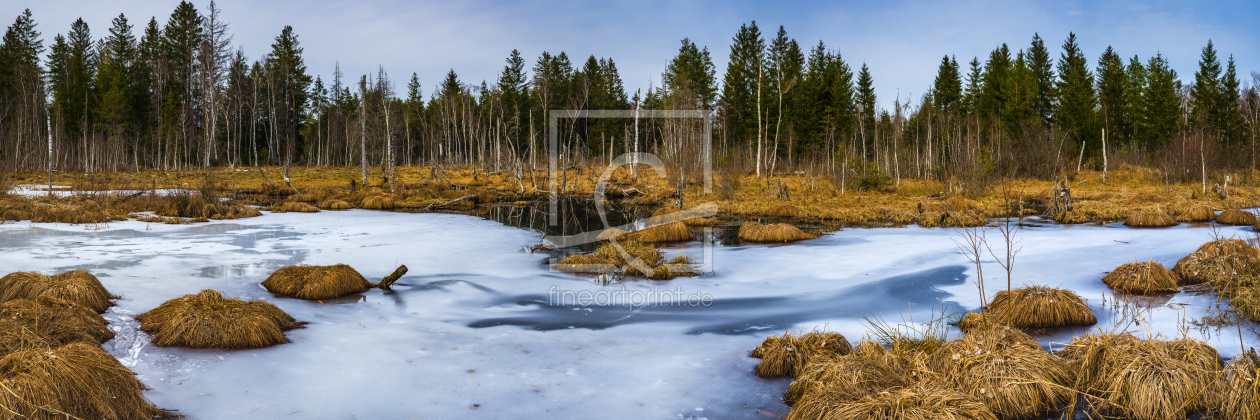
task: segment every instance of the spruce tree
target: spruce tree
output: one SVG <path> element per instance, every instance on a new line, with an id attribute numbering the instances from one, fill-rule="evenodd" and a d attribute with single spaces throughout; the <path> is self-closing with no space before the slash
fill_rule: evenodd
<path id="1" fill-rule="evenodd" d="M 1039 34 L 1034 34 L 1032 44 L 1027 53 L 1027 59 L 1033 74 L 1037 89 L 1035 100 L 1036 114 L 1040 116 L 1044 124 L 1049 127 L 1053 117 L 1055 96 L 1054 87 L 1054 73 L 1048 50 Z"/>
<path id="2" fill-rule="evenodd" d="M 964 92 L 962 101 L 964 109 L 970 114 L 975 115 L 978 111 L 978 104 L 982 89 L 984 76 L 980 61 L 973 57 L 973 60 L 969 63 L 970 69 L 967 78 L 967 86 Z"/>
<path id="3" fill-rule="evenodd" d="M 1137 54 L 1130 59 L 1126 72 L 1126 87 L 1124 101 L 1128 107 L 1128 111 L 1123 122 L 1129 126 L 1128 138 L 1134 143 L 1140 145 L 1139 135 L 1145 129 L 1141 127 L 1143 123 L 1142 116 L 1146 111 L 1147 106 L 1144 95 L 1148 77 L 1145 65 L 1141 61 Z"/>
<path id="4" fill-rule="evenodd" d="M 1149 150 L 1155 150 L 1171 142 L 1178 134 L 1181 122 L 1181 109 L 1178 91 L 1179 84 L 1176 71 L 1171 69 L 1167 60 L 1160 54 L 1150 58 L 1146 67 L 1147 81 L 1143 95 L 1144 110 L 1139 119 L 1142 130 L 1139 133 L 1140 142 Z"/>
<path id="5" fill-rule="evenodd" d="M 962 89 L 959 69 L 956 60 L 947 55 L 943 57 L 941 63 L 938 67 L 938 72 L 933 84 L 932 94 L 933 96 L 933 104 L 937 109 L 937 111 L 943 113 L 954 112 L 956 107 L 959 106 L 962 96 Z"/>
<path id="6" fill-rule="evenodd" d="M 1057 95 L 1054 117 L 1056 124 L 1067 133 L 1070 143 L 1078 147 L 1084 142 L 1086 155 L 1097 157 L 1101 150 L 1100 133 L 1096 127 L 1096 102 L 1093 76 L 1087 66 L 1086 59 L 1077 44 L 1075 34 L 1071 32 L 1063 45 L 1063 51 L 1057 65 L 1059 78 L 1055 87 Z M 1101 159 L 1097 164 L 1101 165 Z"/>
<path id="7" fill-rule="evenodd" d="M 1222 140 L 1230 143 L 1239 144 L 1245 139 L 1244 132 L 1244 124 L 1239 104 L 1239 99 L 1241 95 L 1241 85 L 1238 77 L 1234 59 L 1232 53 L 1228 59 L 1225 73 L 1221 76 L 1217 98 L 1218 117 L 1217 118 L 1219 129 L 1222 134 Z"/>
<path id="8" fill-rule="evenodd" d="M 863 63 L 857 77 L 856 103 L 858 107 L 859 126 L 862 133 L 859 139 L 864 142 L 862 148 L 866 159 L 873 160 L 876 152 L 874 148 L 875 118 L 875 113 L 877 106 L 877 97 L 873 87 L 873 78 L 867 65 Z"/>
<path id="9" fill-rule="evenodd" d="M 723 121 L 724 135 L 738 144 L 755 143 L 757 134 L 757 100 L 758 84 L 764 79 L 764 70 L 765 42 L 754 20 L 749 24 L 742 25 L 733 39 L 730 51 L 728 65 L 723 81 L 720 110 Z"/>
<path id="10" fill-rule="evenodd" d="M 678 53 L 668 64 L 662 76 L 663 87 L 670 93 L 683 92 L 693 98 L 696 104 L 705 109 L 712 107 L 716 96 L 715 75 L 715 69 L 706 46 L 702 51 L 688 38 L 683 38 Z"/>
<path id="11" fill-rule="evenodd" d="M 1127 101 L 1129 80 L 1124 64 L 1121 58 L 1109 45 L 1099 60 L 1097 71 L 1098 76 L 1097 87 L 1102 127 L 1108 130 L 1108 141 L 1115 140 L 1117 145 L 1128 141 L 1131 137 L 1131 125 L 1127 124 L 1130 107 Z"/>

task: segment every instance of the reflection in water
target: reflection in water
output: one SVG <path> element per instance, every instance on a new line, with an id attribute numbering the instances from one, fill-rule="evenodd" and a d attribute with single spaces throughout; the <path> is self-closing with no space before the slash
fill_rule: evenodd
<path id="1" fill-rule="evenodd" d="M 491 306 L 514 305 L 537 307 L 529 315 L 477 320 L 468 325 L 474 328 L 513 325 L 543 331 L 576 328 L 599 330 L 619 325 L 652 322 L 680 322 L 692 324 L 689 334 L 713 333 L 731 335 L 754 333 L 767 330 L 782 330 L 802 322 L 856 318 L 868 313 L 893 313 L 908 304 L 913 308 L 935 308 L 951 312 L 962 311 L 956 303 L 944 300 L 950 295 L 935 287 L 964 284 L 966 267 L 946 266 L 850 287 L 827 294 L 812 293 L 808 295 L 722 299 L 712 300 L 709 305 L 666 304 L 638 307 L 627 305 L 578 305 L 571 302 L 553 302 L 555 295 L 520 295 L 503 297 L 492 302 Z"/>

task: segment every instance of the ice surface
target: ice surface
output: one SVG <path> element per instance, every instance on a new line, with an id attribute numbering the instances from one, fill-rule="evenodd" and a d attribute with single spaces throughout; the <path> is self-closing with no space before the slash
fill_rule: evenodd
<path id="1" fill-rule="evenodd" d="M 789 380 L 757 378 L 751 371 L 757 360 L 746 356 L 765 336 L 790 328 L 828 327 L 858 341 L 866 331 L 860 315 L 876 312 L 886 321 L 926 320 L 934 313 L 978 308 L 974 267 L 954 246 L 955 230 L 917 228 L 848 229 L 795 245 L 716 247 L 710 264 L 713 274 L 663 281 L 636 280 L 602 287 L 587 277 L 549 271 L 543 255 L 528 252 L 542 235 L 470 216 L 355 211 L 271 214 L 264 217 L 189 225 L 117 222 L 97 231 L 78 226 L 24 223 L 0 225 L 0 266 L 6 272 L 22 270 L 53 272 L 81 268 L 95 272 L 111 291 L 124 297 L 106 315 L 118 336 L 104 347 L 139 374 L 153 403 L 197 419 L 270 418 L 774 418 L 788 410 L 779 400 Z M 1184 225 L 1165 229 L 1047 225 L 1020 230 L 1023 251 L 1017 256 L 1013 284 L 1035 283 L 1070 288 L 1088 299 L 1104 328 L 1122 319 L 1111 307 L 1112 296 L 1100 280 L 1105 272 L 1128 261 L 1154 259 L 1168 266 L 1214 236 L 1212 229 Z M 206 288 L 272 302 L 310 326 L 287 333 L 294 343 L 259 350 L 229 351 L 154 348 L 132 318 L 171 298 Z M 348 263 L 375 281 L 405 263 L 411 270 L 389 292 L 379 290 L 324 303 L 274 298 L 257 284 L 276 268 L 298 263 L 321 264 Z M 712 299 L 709 306 L 580 305 L 552 301 L 557 292 L 693 294 Z M 1181 320 L 1203 316 L 1212 297 L 1180 293 L 1141 312 L 1148 327 L 1126 325 L 1128 329 L 1176 335 Z M 1237 333 L 1190 330 L 1191 335 L 1204 337 L 1228 358 L 1239 351 Z M 1005 272 L 988 256 L 984 268 L 990 296 L 1005 285 Z M 1087 329 L 1060 330 L 1039 339 L 1052 347 Z M 1251 238 L 1252 228 L 1223 228 L 1214 234 Z M 694 243 L 669 252 L 702 255 Z M 1246 346 L 1257 338 L 1244 330 Z"/>

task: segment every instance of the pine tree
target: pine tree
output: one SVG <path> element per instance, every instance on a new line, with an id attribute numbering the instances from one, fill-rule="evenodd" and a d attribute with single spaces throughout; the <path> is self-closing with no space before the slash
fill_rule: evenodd
<path id="1" fill-rule="evenodd" d="M 1086 59 L 1077 44 L 1075 34 L 1071 32 L 1063 45 L 1063 51 L 1058 62 L 1058 70 L 1059 78 L 1055 87 L 1057 98 L 1054 115 L 1054 120 L 1069 136 L 1070 143 L 1078 145 L 1084 142 L 1086 155 L 1096 156 L 1101 152 L 1100 133 L 1096 127 L 1096 99 L 1094 93 L 1093 76 L 1087 66 Z"/>
<path id="2" fill-rule="evenodd" d="M 304 145 L 299 137 L 306 119 L 308 96 L 308 88 L 312 80 L 308 74 L 302 56 L 303 50 L 291 26 L 286 25 L 273 42 L 270 55 L 271 65 L 268 71 L 272 72 L 275 80 L 273 96 L 277 99 L 276 117 L 281 131 L 279 135 L 285 146 L 284 161 L 286 168 L 300 156 L 295 155 Z"/>
<path id="3" fill-rule="evenodd" d="M 1217 136 L 1222 135 L 1222 128 L 1219 117 L 1220 111 L 1221 67 L 1211 39 L 1207 44 L 1202 50 L 1199 69 L 1195 74 L 1195 82 L 1191 89 L 1191 96 L 1193 100 L 1191 104 L 1191 126 L 1208 131 Z"/>
<path id="4" fill-rule="evenodd" d="M 1128 112 L 1124 117 L 1124 122 L 1129 128 L 1128 137 L 1134 144 L 1141 145 L 1139 135 L 1144 129 L 1142 125 L 1142 115 L 1148 111 L 1144 93 L 1148 78 L 1146 68 L 1137 55 L 1131 58 L 1125 71 L 1126 77 L 1126 87 L 1124 101 L 1128 107 Z"/>
<path id="5" fill-rule="evenodd" d="M 1219 110 L 1218 123 L 1224 141 L 1235 144 L 1241 144 L 1245 138 L 1245 130 L 1239 103 L 1239 99 L 1241 95 L 1241 85 L 1238 78 L 1234 59 L 1231 53 L 1227 63 L 1226 71 L 1221 77 L 1217 100 L 1217 106 Z"/>
<path id="6" fill-rule="evenodd" d="M 1149 150 L 1154 150 L 1171 142 L 1178 134 L 1181 122 L 1181 110 L 1176 71 L 1171 69 L 1167 60 L 1158 54 L 1150 58 L 1146 67 L 1147 81 L 1143 95 L 1144 112 L 1141 114 L 1139 127 L 1143 129 L 1139 133 L 1140 142 Z"/>
<path id="7" fill-rule="evenodd" d="M 724 135 L 738 144 L 746 145 L 757 141 L 758 125 L 757 95 L 759 86 L 764 75 L 763 67 L 765 51 L 765 42 L 754 20 L 749 24 L 742 25 L 733 39 L 730 52 L 728 65 L 723 81 L 720 110 Z"/>
<path id="8" fill-rule="evenodd" d="M 132 26 L 128 24 L 124 15 L 120 15 L 112 20 L 109 37 L 105 38 L 94 88 L 97 105 L 95 110 L 96 118 L 105 128 L 105 132 L 116 137 L 128 136 L 131 132 L 133 117 L 133 99 L 137 96 L 133 92 L 132 72 L 137 50 L 136 40 L 131 32 Z"/>
<path id="9" fill-rule="evenodd" d="M 683 92 L 687 95 L 695 98 L 695 105 L 707 109 L 712 107 L 716 96 L 715 75 L 715 69 L 707 48 L 700 49 L 688 38 L 683 38 L 678 54 L 669 62 L 662 76 L 663 86 L 669 94 Z"/>
<path id="10" fill-rule="evenodd" d="M 866 159 L 874 161 L 876 151 L 874 147 L 875 119 L 875 112 L 877 105 L 877 98 L 873 86 L 873 78 L 867 66 L 864 62 L 857 76 L 857 90 L 856 101 L 858 108 L 859 127 L 862 132 L 861 138 L 863 142 L 862 149 Z"/>
<path id="11" fill-rule="evenodd" d="M 938 67 L 938 72 L 933 84 L 932 94 L 933 104 L 939 113 L 950 113 L 955 112 L 962 99 L 962 84 L 958 66 L 956 60 L 947 55 L 943 57 L 941 63 Z"/>
<path id="12" fill-rule="evenodd" d="M 1028 120 L 1038 116 L 1036 105 L 1037 86 L 1034 72 L 1024 51 L 1018 51 L 1016 60 L 1012 64 L 1008 78 L 1005 84 L 1006 92 L 1002 115 L 1003 123 L 1007 133 L 1016 133 L 1021 126 Z"/>
<path id="13" fill-rule="evenodd" d="M 60 133 L 71 139 L 78 139 L 81 135 L 81 126 L 85 121 L 84 117 L 89 105 L 92 80 L 96 72 L 96 56 L 88 25 L 80 18 L 73 23 L 67 37 L 56 36 L 48 57 L 50 90 L 52 94 L 52 101 L 50 105 L 54 126 L 65 127 Z"/>
<path id="14" fill-rule="evenodd" d="M 1109 45 L 1099 60 L 1097 71 L 1098 77 L 1097 85 L 1098 97 L 1100 105 L 1100 118 L 1102 125 L 1107 131 L 1109 141 L 1115 140 L 1115 144 L 1121 144 L 1128 141 L 1132 134 L 1132 127 L 1128 122 L 1128 115 L 1131 109 L 1127 100 L 1129 81 L 1125 66 L 1121 58 Z"/>
<path id="15" fill-rule="evenodd" d="M 999 120 L 1006 107 L 1007 97 L 1010 89 L 1007 85 L 1011 77 L 1011 69 L 1012 63 L 1009 48 L 1005 43 L 991 51 L 989 58 L 985 64 L 983 82 L 977 102 L 978 114 L 983 125 L 988 126 Z"/>
<path id="16" fill-rule="evenodd" d="M 973 60 L 969 63 L 970 69 L 967 78 L 967 84 L 962 101 L 963 106 L 968 113 L 973 115 L 978 113 L 979 103 L 979 98 L 982 92 L 984 75 L 979 59 L 973 57 Z"/>
<path id="17" fill-rule="evenodd" d="M 1029 66 L 1033 73 L 1037 89 L 1035 100 L 1036 112 L 1040 117 L 1047 128 L 1052 121 L 1054 110 L 1054 102 L 1056 95 L 1054 91 L 1054 81 L 1055 77 L 1049 53 L 1042 38 L 1038 34 L 1034 34 L 1032 44 L 1027 53 Z"/>

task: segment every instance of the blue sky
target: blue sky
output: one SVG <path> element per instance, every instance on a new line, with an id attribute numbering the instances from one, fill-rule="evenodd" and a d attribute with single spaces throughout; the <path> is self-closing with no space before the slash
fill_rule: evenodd
<path id="1" fill-rule="evenodd" d="M 1148 1 L 1020 1 L 968 0 L 953 2 L 910 1 L 860 2 L 797 2 L 613 1 L 589 2 L 443 1 L 439 2 L 312 0 L 283 0 L 260 2 L 225 0 L 218 3 L 235 41 L 252 61 L 265 53 L 284 24 L 295 26 L 310 71 L 329 81 L 336 60 L 349 80 L 384 66 L 400 92 L 413 71 L 418 74 L 426 96 L 452 67 L 466 83 L 494 82 L 512 48 L 519 49 L 531 66 L 542 51 L 565 51 L 577 65 L 590 55 L 614 58 L 629 92 L 656 82 L 684 36 L 711 50 L 720 78 L 726 64 L 731 40 L 740 25 L 754 20 L 769 39 L 781 24 L 806 50 L 821 40 L 838 51 L 856 69 L 863 61 L 871 67 L 881 106 L 889 107 L 897 96 L 917 101 L 932 81 L 941 56 L 953 53 L 962 64 L 977 55 L 983 59 L 996 46 L 1007 42 L 1013 50 L 1027 47 L 1034 32 L 1041 34 L 1056 59 L 1069 32 L 1075 32 L 1092 68 L 1108 44 L 1127 59 L 1137 53 L 1144 60 L 1158 52 L 1169 58 L 1183 81 L 1192 81 L 1201 47 L 1211 38 L 1224 57 L 1233 54 L 1245 84 L 1260 67 L 1260 5 L 1246 1 L 1194 2 Z M 79 0 L 46 0 L 0 3 L 0 17 L 6 25 L 24 8 L 31 9 L 47 46 L 55 33 L 64 33 L 75 18 L 83 17 L 96 37 L 105 36 L 112 18 L 124 12 L 138 32 L 154 15 L 163 25 L 178 1 L 117 0 L 108 2 Z M 209 1 L 196 1 L 203 11 Z"/>

